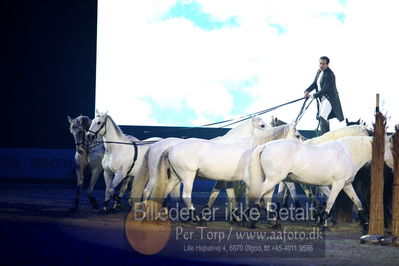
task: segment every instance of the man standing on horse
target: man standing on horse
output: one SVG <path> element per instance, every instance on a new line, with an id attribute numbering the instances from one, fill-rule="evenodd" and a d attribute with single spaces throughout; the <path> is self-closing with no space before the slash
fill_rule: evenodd
<path id="1" fill-rule="evenodd" d="M 313 82 L 304 92 L 304 96 L 308 98 L 310 92 L 315 89 L 317 93 L 310 95 L 310 97 L 318 99 L 321 101 L 321 105 L 320 110 L 318 117 L 321 130 L 321 135 L 330 130 L 328 119 L 337 118 L 340 122 L 344 120 L 344 118 L 340 101 L 338 92 L 336 87 L 335 76 L 333 72 L 329 67 L 329 63 L 330 61 L 328 57 L 322 56 L 319 60 L 319 69 Z"/>

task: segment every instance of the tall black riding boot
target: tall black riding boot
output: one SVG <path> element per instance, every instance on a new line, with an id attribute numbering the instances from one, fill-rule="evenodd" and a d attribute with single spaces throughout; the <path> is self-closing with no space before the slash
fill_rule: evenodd
<path id="1" fill-rule="evenodd" d="M 321 135 L 323 135 L 325 133 L 330 131 L 329 121 L 324 119 L 325 118 L 320 117 L 320 119 L 319 117 L 320 121 Z"/>

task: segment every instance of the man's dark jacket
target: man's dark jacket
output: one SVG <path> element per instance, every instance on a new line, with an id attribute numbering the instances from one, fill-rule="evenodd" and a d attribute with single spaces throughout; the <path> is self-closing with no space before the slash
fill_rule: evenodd
<path id="1" fill-rule="evenodd" d="M 338 92 L 336 88 L 335 77 L 334 73 L 330 68 L 326 68 L 321 79 L 320 84 L 321 88 L 319 92 L 317 89 L 317 80 L 321 72 L 321 70 L 318 71 L 315 78 L 313 82 L 305 91 L 310 92 L 315 89 L 317 92 L 314 94 L 315 99 L 316 97 L 321 99 L 323 95 L 331 102 L 332 110 L 328 118 L 328 119 L 337 118 L 340 122 L 344 120 L 344 118 Z"/>

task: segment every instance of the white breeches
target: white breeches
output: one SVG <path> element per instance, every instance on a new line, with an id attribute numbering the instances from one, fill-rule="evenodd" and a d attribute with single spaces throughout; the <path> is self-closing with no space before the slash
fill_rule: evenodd
<path id="1" fill-rule="evenodd" d="M 322 97 L 321 104 L 320 112 L 319 116 L 326 120 L 328 120 L 328 117 L 332 110 L 332 108 L 331 104 L 327 98 L 326 97 Z"/>

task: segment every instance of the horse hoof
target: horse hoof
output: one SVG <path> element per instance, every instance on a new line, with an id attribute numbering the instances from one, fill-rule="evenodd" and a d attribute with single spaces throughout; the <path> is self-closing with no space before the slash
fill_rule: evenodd
<path id="1" fill-rule="evenodd" d="M 134 206 L 134 202 L 132 198 L 131 200 L 129 197 L 128 202 L 128 203 L 132 208 Z"/>
<path id="2" fill-rule="evenodd" d="M 107 209 L 105 208 L 101 208 L 98 213 L 98 214 L 103 215 L 107 214 Z"/>
<path id="3" fill-rule="evenodd" d="M 98 208 L 100 208 L 98 203 L 95 197 L 94 196 L 90 196 L 89 199 L 89 201 L 93 209 L 98 210 L 100 209 Z"/>
<path id="4" fill-rule="evenodd" d="M 233 218 L 228 222 L 232 225 L 239 225 L 243 222 L 236 219 L 237 218 Z"/>
<path id="5" fill-rule="evenodd" d="M 114 211 L 123 210 L 124 209 L 124 205 L 119 203 L 117 204 L 115 204 L 112 209 Z"/>
<path id="6" fill-rule="evenodd" d="M 91 205 L 93 209 L 98 210 L 100 209 L 100 207 L 97 201 L 93 201 L 92 203 L 91 201 Z"/>
<path id="7" fill-rule="evenodd" d="M 205 205 L 202 209 L 201 211 L 201 215 L 204 215 L 204 213 L 211 213 L 211 209 L 207 206 L 209 205 Z"/>
<path id="8" fill-rule="evenodd" d="M 330 232 L 331 230 L 329 226 L 322 226 L 322 230 L 321 228 L 322 232 Z"/>
<path id="9" fill-rule="evenodd" d="M 116 212 L 111 208 L 108 208 L 104 207 L 105 208 L 100 209 L 99 214 L 104 215 L 114 213 Z"/>
<path id="10" fill-rule="evenodd" d="M 363 224 L 362 227 L 362 232 L 365 234 L 367 234 L 369 230 L 369 224 L 367 223 L 365 224 Z"/>
<path id="11" fill-rule="evenodd" d="M 279 223 L 277 223 L 273 225 L 272 228 L 273 229 L 281 229 L 282 227 L 283 226 Z"/>
<path id="12" fill-rule="evenodd" d="M 198 225 L 203 226 L 207 226 L 207 222 L 203 219 L 202 219 L 198 221 Z"/>
<path id="13" fill-rule="evenodd" d="M 258 221 L 252 220 L 250 219 L 247 223 L 248 228 L 252 229 L 256 228 L 256 222 Z"/>
<path id="14" fill-rule="evenodd" d="M 237 226 L 242 227 L 248 227 L 248 224 L 246 220 L 243 220 L 239 222 L 238 221 Z"/>

